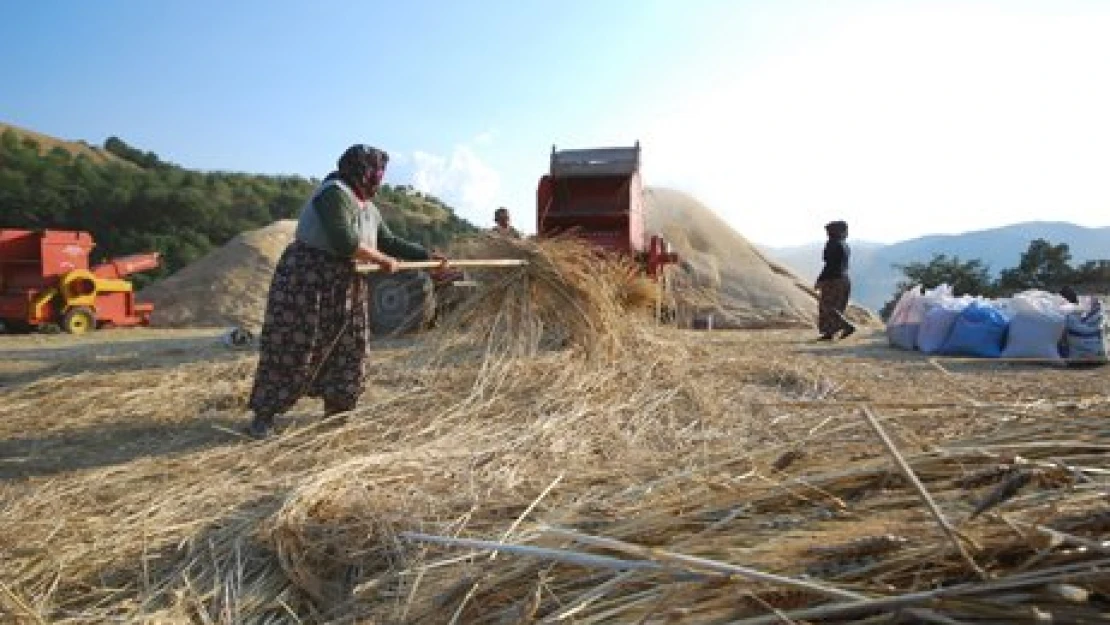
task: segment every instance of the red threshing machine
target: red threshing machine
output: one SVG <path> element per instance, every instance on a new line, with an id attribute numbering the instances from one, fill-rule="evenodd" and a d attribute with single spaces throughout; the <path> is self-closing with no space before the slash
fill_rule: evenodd
<path id="1" fill-rule="evenodd" d="M 136 302 L 132 284 L 122 278 L 128 275 L 158 267 L 159 255 L 155 253 L 138 254 L 115 259 L 90 267 L 89 255 L 94 246 L 92 236 L 86 232 L 51 230 L 36 231 L 0 229 L 0 320 L 10 329 L 29 329 L 48 324 L 56 324 L 69 333 L 80 334 L 100 326 L 125 326 L 148 325 L 154 305 Z"/>
<path id="2" fill-rule="evenodd" d="M 648 233 L 645 221 L 645 203 L 640 172 L 640 145 L 637 141 L 633 147 L 620 147 L 562 150 L 552 149 L 549 172 L 540 179 L 537 196 L 537 234 L 541 237 L 557 236 L 564 233 L 587 240 L 602 249 L 632 258 L 646 277 L 658 284 L 657 313 L 665 315 L 673 305 L 669 269 L 679 261 L 662 235 Z"/>

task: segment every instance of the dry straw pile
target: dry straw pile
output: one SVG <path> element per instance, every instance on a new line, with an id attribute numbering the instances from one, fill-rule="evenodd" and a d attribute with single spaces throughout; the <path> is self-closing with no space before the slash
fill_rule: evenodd
<path id="1" fill-rule="evenodd" d="M 0 423 L 11 440 L 36 406 L 52 406 L 35 439 L 121 432 L 139 421 L 165 429 L 162 446 L 203 423 L 211 434 L 206 444 L 168 456 L 153 447 L 126 463 L 0 482 L 0 609 L 11 619 L 44 623 L 640 623 L 939 622 L 1096 622 L 1105 617 L 1110 582 L 1109 509 L 1106 500 L 1108 436 L 1104 370 L 1017 369 L 987 375 L 969 365 L 956 374 L 913 359 L 884 361 L 866 353 L 833 358 L 791 353 L 789 331 L 696 334 L 659 328 L 621 305 L 628 271 L 563 241 L 540 243 L 485 242 L 531 262 L 526 269 L 483 276 L 486 287 L 435 333 L 412 345 L 376 350 L 368 389 L 357 412 L 320 422 L 314 406 L 299 406 L 281 438 L 255 444 L 218 429 L 241 421 L 254 358 L 48 379 L 0 392 Z"/>
<path id="2" fill-rule="evenodd" d="M 155 327 L 203 327 L 222 328 L 230 326 L 243 326 L 257 331 L 261 326 L 269 284 L 275 267 L 287 245 L 292 241 L 296 228 L 296 220 L 282 220 L 265 227 L 238 235 L 226 244 L 170 276 L 151 285 L 140 292 L 139 299 L 155 304 L 152 322 Z"/>

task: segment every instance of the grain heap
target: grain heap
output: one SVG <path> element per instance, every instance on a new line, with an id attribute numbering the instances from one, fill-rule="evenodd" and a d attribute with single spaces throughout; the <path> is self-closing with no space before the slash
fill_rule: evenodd
<path id="1" fill-rule="evenodd" d="M 241 234 L 226 244 L 172 275 L 149 286 L 139 293 L 139 299 L 155 304 L 151 325 L 163 327 L 224 327 L 236 325 L 256 330 L 261 326 L 268 289 L 273 271 L 282 253 L 295 234 L 296 222 L 292 220 L 281 220 L 263 228 Z"/>

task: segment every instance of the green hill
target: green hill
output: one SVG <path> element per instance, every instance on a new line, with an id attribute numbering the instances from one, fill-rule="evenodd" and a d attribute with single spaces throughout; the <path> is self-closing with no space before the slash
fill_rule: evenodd
<path id="1" fill-rule="evenodd" d="M 0 124 L 0 228 L 85 230 L 91 232 L 97 243 L 94 260 L 131 253 L 158 250 L 164 260 L 161 269 L 135 278 L 139 286 L 180 269 L 240 233 L 265 226 L 277 220 L 294 218 L 319 180 L 301 177 L 198 171 L 163 161 L 155 154 L 132 147 L 118 137 L 111 137 L 98 147 L 86 143 L 62 140 L 6 124 Z M 459 233 L 473 232 L 475 227 L 458 217 L 452 209 L 437 198 L 402 187 L 384 186 L 375 201 L 390 227 L 400 235 L 433 246 L 442 246 Z"/>

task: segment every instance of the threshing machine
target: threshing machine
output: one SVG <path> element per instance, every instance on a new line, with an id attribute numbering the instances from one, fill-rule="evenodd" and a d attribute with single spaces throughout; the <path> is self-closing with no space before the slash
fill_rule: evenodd
<path id="1" fill-rule="evenodd" d="M 645 218 L 645 203 L 640 171 L 640 145 L 637 141 L 633 147 L 622 147 L 558 150 L 553 146 L 550 161 L 550 171 L 540 179 L 537 196 L 537 234 L 541 237 L 556 236 L 564 233 L 587 240 L 602 249 L 632 258 L 646 277 L 658 284 L 660 292 L 657 302 L 662 308 L 671 305 L 669 268 L 679 261 L 662 235 L 648 233 Z"/>
<path id="2" fill-rule="evenodd" d="M 47 324 L 56 324 L 69 333 L 80 334 L 101 326 L 125 326 L 148 325 L 153 304 L 136 302 L 132 284 L 123 278 L 129 275 L 159 267 L 158 253 L 138 254 L 115 259 L 90 267 L 89 256 L 94 244 L 92 236 L 86 232 L 51 230 L 32 231 L 26 230 L 0 229 L 0 320 L 10 329 L 31 329 Z"/>

